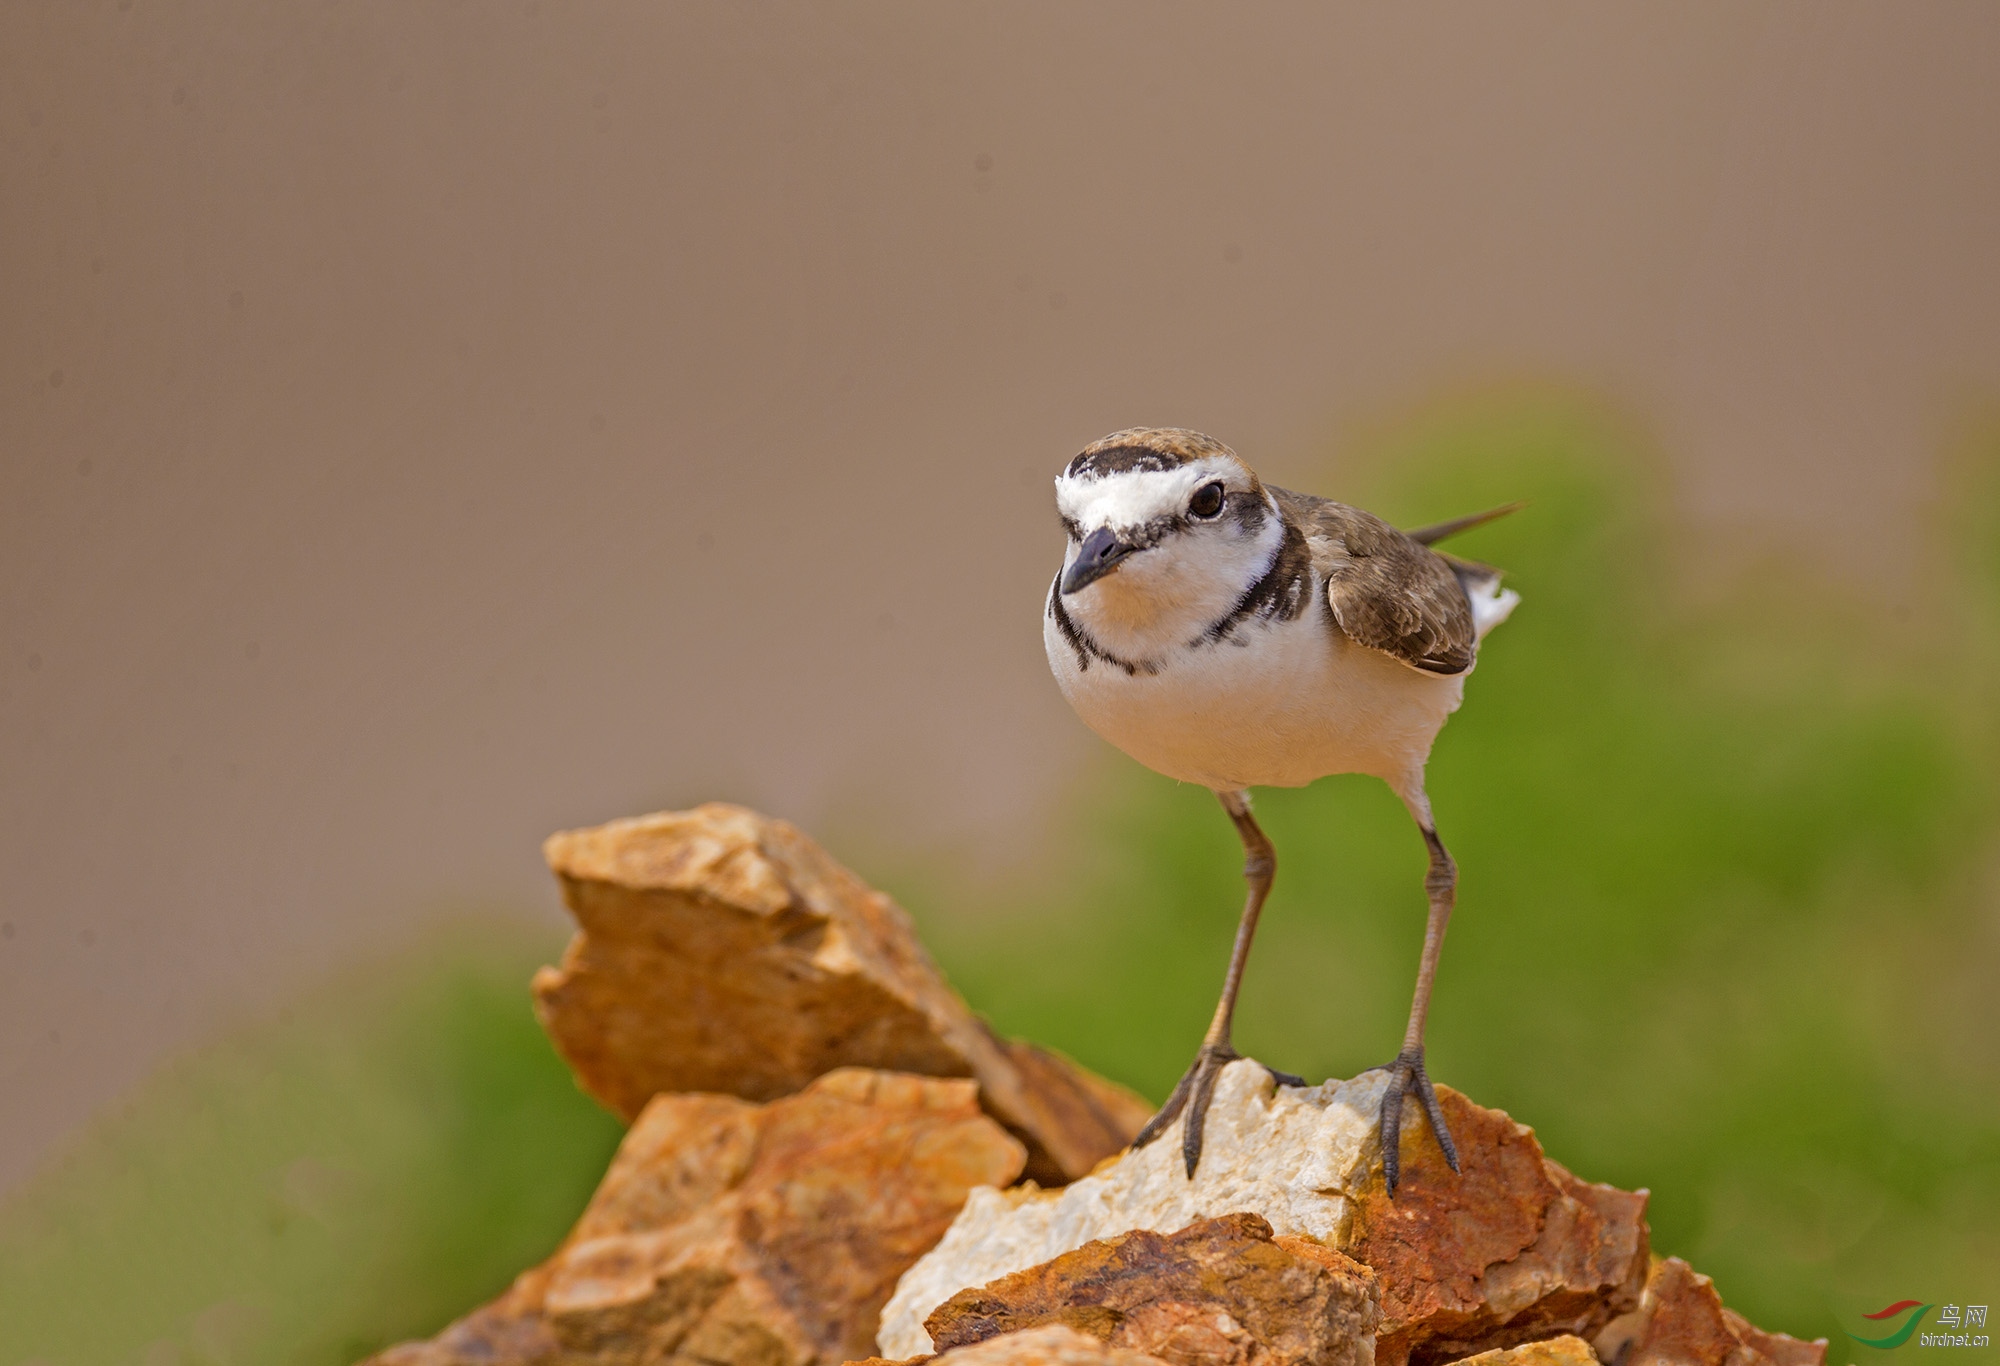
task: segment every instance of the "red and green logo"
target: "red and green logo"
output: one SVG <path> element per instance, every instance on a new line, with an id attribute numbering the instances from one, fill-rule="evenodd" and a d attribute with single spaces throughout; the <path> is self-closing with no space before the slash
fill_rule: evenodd
<path id="1" fill-rule="evenodd" d="M 1929 1303 L 1906 1298 L 1861 1317 L 1884 1326 L 1898 1325 L 1881 1337 L 1865 1337 L 1850 1332 L 1850 1339 L 1857 1345 L 1888 1351 L 1901 1348 L 1914 1337 L 1916 1346 L 1923 1348 L 1989 1348 L 1991 1336 L 1981 1331 L 1986 1327 L 1990 1306 L 1985 1304 Z M 1934 1331 L 1918 1332 L 1934 1307 L 1937 1311 L 1933 1323 Z"/>
<path id="2" fill-rule="evenodd" d="M 1850 1334 L 1851 1340 L 1858 1344 L 1886 1350 L 1901 1347 L 1913 1336 L 1931 1305 L 1907 1299 L 1892 1304 L 1876 1312 L 1863 1315 L 1865 1319 L 1873 1321 L 1889 1321 L 1907 1313 L 1907 1317 L 1897 1329 L 1882 1338 L 1868 1338 Z"/>

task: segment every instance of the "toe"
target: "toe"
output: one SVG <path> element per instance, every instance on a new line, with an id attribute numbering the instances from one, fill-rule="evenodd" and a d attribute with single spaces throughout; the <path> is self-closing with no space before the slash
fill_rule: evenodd
<path id="1" fill-rule="evenodd" d="M 1456 1174 L 1460 1169 L 1455 1146 L 1433 1085 L 1428 1078 L 1420 1072 L 1418 1076 L 1418 1093 L 1430 1126 L 1449 1167 Z"/>
<path id="2" fill-rule="evenodd" d="M 1202 1061 L 1199 1056 L 1194 1065 L 1182 1077 L 1164 1105 L 1141 1129 L 1132 1141 L 1132 1148 L 1137 1149 L 1145 1147 L 1160 1137 L 1178 1116 L 1186 1105 Z"/>
<path id="3" fill-rule="evenodd" d="M 1403 1094 L 1403 1079 L 1401 1071 L 1393 1072 L 1391 1082 L 1384 1094 L 1380 1110 L 1379 1129 L 1386 1189 L 1389 1195 L 1394 1196 L 1400 1177 L 1400 1130 Z"/>

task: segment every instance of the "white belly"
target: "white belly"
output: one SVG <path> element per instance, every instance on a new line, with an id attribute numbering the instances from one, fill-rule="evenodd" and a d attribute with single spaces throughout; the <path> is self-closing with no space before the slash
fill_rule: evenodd
<path id="1" fill-rule="evenodd" d="M 1355 772 L 1380 776 L 1402 791 L 1416 785 L 1438 731 L 1462 698 L 1464 676 L 1432 676 L 1346 639 L 1319 613 L 1309 612 L 1292 621 L 1255 624 L 1225 643 L 1174 652 L 1155 674 L 1131 673 L 1097 657 L 1080 666 L 1077 654 L 1045 615 L 1045 645 L 1053 672 L 1066 698 L 1088 726 L 1134 759 L 1168 776 L 1225 791 L 1253 786 L 1300 786 L 1329 774 Z"/>

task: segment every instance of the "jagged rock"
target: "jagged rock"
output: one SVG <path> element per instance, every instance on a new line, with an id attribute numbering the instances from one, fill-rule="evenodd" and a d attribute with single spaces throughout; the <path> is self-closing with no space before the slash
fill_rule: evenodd
<path id="1" fill-rule="evenodd" d="M 1493 1349 L 1461 1360 L 1457 1366 L 1601 1366 L 1589 1344 L 1575 1335 L 1564 1335 L 1508 1348 Z"/>
<path id="2" fill-rule="evenodd" d="M 1600 1359 L 1615 1366 L 1823 1366 L 1828 1344 L 1824 1338 L 1809 1342 L 1762 1330 L 1724 1306 L 1709 1277 L 1699 1274 L 1680 1258 L 1668 1258 L 1652 1264 L 1639 1307 L 1600 1329 L 1593 1344 Z"/>
<path id="3" fill-rule="evenodd" d="M 1206 1149 L 1194 1180 L 1183 1171 L 1179 1123 L 1148 1149 L 1109 1158 L 1148 1115 L 1145 1102 L 1052 1054 L 997 1038 L 942 981 L 899 910 L 790 827 L 736 807 L 714 805 L 553 836 L 546 849 L 580 927 L 560 967 L 536 975 L 536 1008 L 585 1088 L 635 1123 L 576 1229 L 549 1260 L 434 1338 L 380 1352 L 371 1366 L 833 1366 L 878 1349 L 915 1366 L 938 1344 L 957 1366 L 1506 1366 L 1824 1366 L 1825 1345 L 1763 1332 L 1723 1307 L 1710 1282 L 1676 1259 L 1649 1263 L 1644 1195 L 1582 1181 L 1544 1156 L 1531 1130 L 1439 1087 L 1463 1166 L 1450 1171 L 1413 1099 L 1406 1102 L 1399 1197 L 1384 1194 L 1377 1120 L 1386 1074 L 1279 1091 L 1254 1061 L 1226 1068 L 1209 1111 Z M 1024 1171 L 1061 1189 L 1007 1188 Z"/>
<path id="4" fill-rule="evenodd" d="M 1440 1087 L 1460 1149 L 1463 1176 L 1451 1175 L 1412 1100 L 1404 1127 L 1404 1182 L 1394 1202 L 1383 1195 L 1376 1118 L 1386 1077 L 1379 1072 L 1314 1088 L 1274 1088 L 1262 1066 L 1246 1059 L 1224 1070 L 1208 1115 L 1205 1150 L 1194 1180 L 1184 1175 L 1177 1124 L 1155 1144 L 1128 1154 L 1058 1192 L 977 1190 L 938 1246 L 906 1274 L 884 1311 L 880 1347 L 885 1356 L 906 1357 L 932 1350 L 924 1322 L 935 1307 L 961 1291 L 1039 1265 L 1089 1242 L 1137 1229 L 1168 1233 L 1235 1210 L 1259 1214 L 1280 1236 L 1309 1238 L 1369 1264 L 1379 1279 L 1382 1310 L 1377 1355 L 1388 1366 L 1432 1362 L 1564 1332 L 1589 1333 L 1638 1304 L 1647 1265 L 1645 1197 L 1582 1182 L 1544 1157 L 1530 1130 Z"/>
<path id="5" fill-rule="evenodd" d="M 1383 1320 L 1377 1355 L 1383 1366 L 1444 1361 L 1559 1333 L 1588 1336 L 1639 1303 L 1648 1264 L 1646 1195 L 1581 1181 L 1545 1156 L 1530 1129 L 1440 1086 L 1439 1100 L 1458 1146 L 1461 1171 L 1454 1175 L 1424 1123 L 1406 1124 L 1401 1141 L 1402 1184 L 1392 1200 L 1376 1181 L 1358 1195 L 1344 1248 L 1382 1278 Z"/>
<path id="6" fill-rule="evenodd" d="M 1824 1366 L 1828 1345 L 1828 1339 L 1801 1340 L 1782 1333 L 1773 1333 L 1761 1329 L 1736 1312 L 1725 1307 L 1722 1315 L 1731 1333 L 1751 1351 L 1768 1359 L 1777 1366 Z M 1699 1276 L 1689 1268 L 1689 1276 Z M 1698 1277 L 1704 1282 L 1710 1278 Z"/>
<path id="7" fill-rule="evenodd" d="M 1092 1241 L 1139 1229 L 1171 1233 L 1201 1219 L 1245 1210 L 1263 1216 L 1279 1236 L 1304 1236 L 1337 1247 L 1351 1215 L 1346 1191 L 1360 1187 L 1376 1144 L 1374 1115 L 1384 1082 L 1378 1075 L 1310 1091 L 1286 1089 L 1273 1096 L 1267 1074 L 1256 1063 L 1240 1062 L 1224 1069 L 1208 1114 L 1204 1155 L 1192 1182 L 1184 1172 L 1177 1124 L 1161 1139 L 1058 1191 L 978 1189 L 937 1247 L 906 1274 L 884 1312 L 880 1346 L 885 1357 L 902 1358 L 933 1350 L 922 1323 L 933 1310 L 957 1292 L 1036 1266 Z"/>
<path id="8" fill-rule="evenodd" d="M 1255 1214 L 1238 1213 L 1196 1223 L 1171 1235 L 1141 1230 L 1089 1243 L 1052 1261 L 954 1296 L 931 1314 L 924 1326 L 940 1351 L 956 1359 L 950 1349 L 1057 1322 L 1118 1347 L 1142 1352 L 1177 1366 L 1370 1366 L 1378 1308 L 1373 1275 L 1359 1263 L 1309 1240 L 1273 1237 L 1270 1224 Z"/>
<path id="9" fill-rule="evenodd" d="M 1014 1181 L 1026 1157 L 1022 1145 L 981 1111 L 973 1082 L 844 1068 L 824 1075 L 796 1094 L 760 1105 L 717 1094 L 660 1095 L 640 1114 L 574 1231 L 549 1261 L 519 1277 L 506 1294 L 427 1341 L 394 1347 L 374 1358 L 374 1366 L 822 1366 L 870 1353 L 879 1311 L 899 1275 L 938 1238 L 972 1187 Z"/>
<path id="10" fill-rule="evenodd" d="M 849 1065 L 977 1080 L 983 1105 L 1029 1147 L 1029 1175 L 1045 1185 L 1072 1180 L 1124 1146 L 1151 1113 L 1145 1100 L 1047 1051 L 996 1037 L 948 985 L 917 940 L 905 913 L 789 824 L 720 803 L 555 834 L 544 852 L 580 928 L 558 967 L 537 972 L 532 989 L 541 1021 L 587 1091 L 629 1121 L 659 1092 L 709 1091 L 762 1101 L 797 1091 L 825 1072 Z"/>

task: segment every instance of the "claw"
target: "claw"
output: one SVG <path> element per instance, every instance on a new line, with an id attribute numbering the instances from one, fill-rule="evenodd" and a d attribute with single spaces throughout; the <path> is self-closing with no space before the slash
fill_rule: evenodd
<path id="1" fill-rule="evenodd" d="M 1191 1097 L 1188 1118 L 1184 1132 L 1183 1152 L 1187 1176 L 1192 1181 L 1202 1152 L 1206 1115 L 1217 1079 L 1223 1066 L 1234 1059 L 1233 1053 L 1225 1054 L 1219 1051 L 1204 1055 L 1205 1066 L 1199 1064 Z"/>
<path id="2" fill-rule="evenodd" d="M 1413 1091 L 1419 1100 L 1450 1169 L 1456 1174 L 1460 1169 L 1457 1152 L 1432 1084 L 1425 1071 L 1423 1048 L 1405 1050 L 1381 1070 L 1390 1070 L 1391 1076 L 1382 1101 L 1379 1124 L 1383 1156 L 1385 1183 L 1388 1194 L 1393 1198 L 1400 1181 L 1400 1130 L 1404 1095 Z"/>
<path id="3" fill-rule="evenodd" d="M 1196 1062 L 1180 1080 L 1164 1105 L 1141 1129 L 1132 1141 L 1132 1148 L 1137 1149 L 1146 1147 L 1165 1131 L 1186 1105 L 1196 1072 L 1200 1068 L 1201 1055 L 1198 1055 Z"/>
<path id="4" fill-rule="evenodd" d="M 1204 1145 L 1206 1115 L 1221 1071 L 1241 1056 L 1226 1044 L 1204 1046 L 1161 1110 L 1146 1123 L 1132 1141 L 1133 1149 L 1144 1147 L 1160 1137 L 1184 1111 L 1188 1116 L 1183 1137 L 1183 1157 L 1188 1178 L 1194 1177 Z M 1280 1085 L 1302 1086 L 1306 1084 L 1302 1078 L 1266 1068 Z"/>

